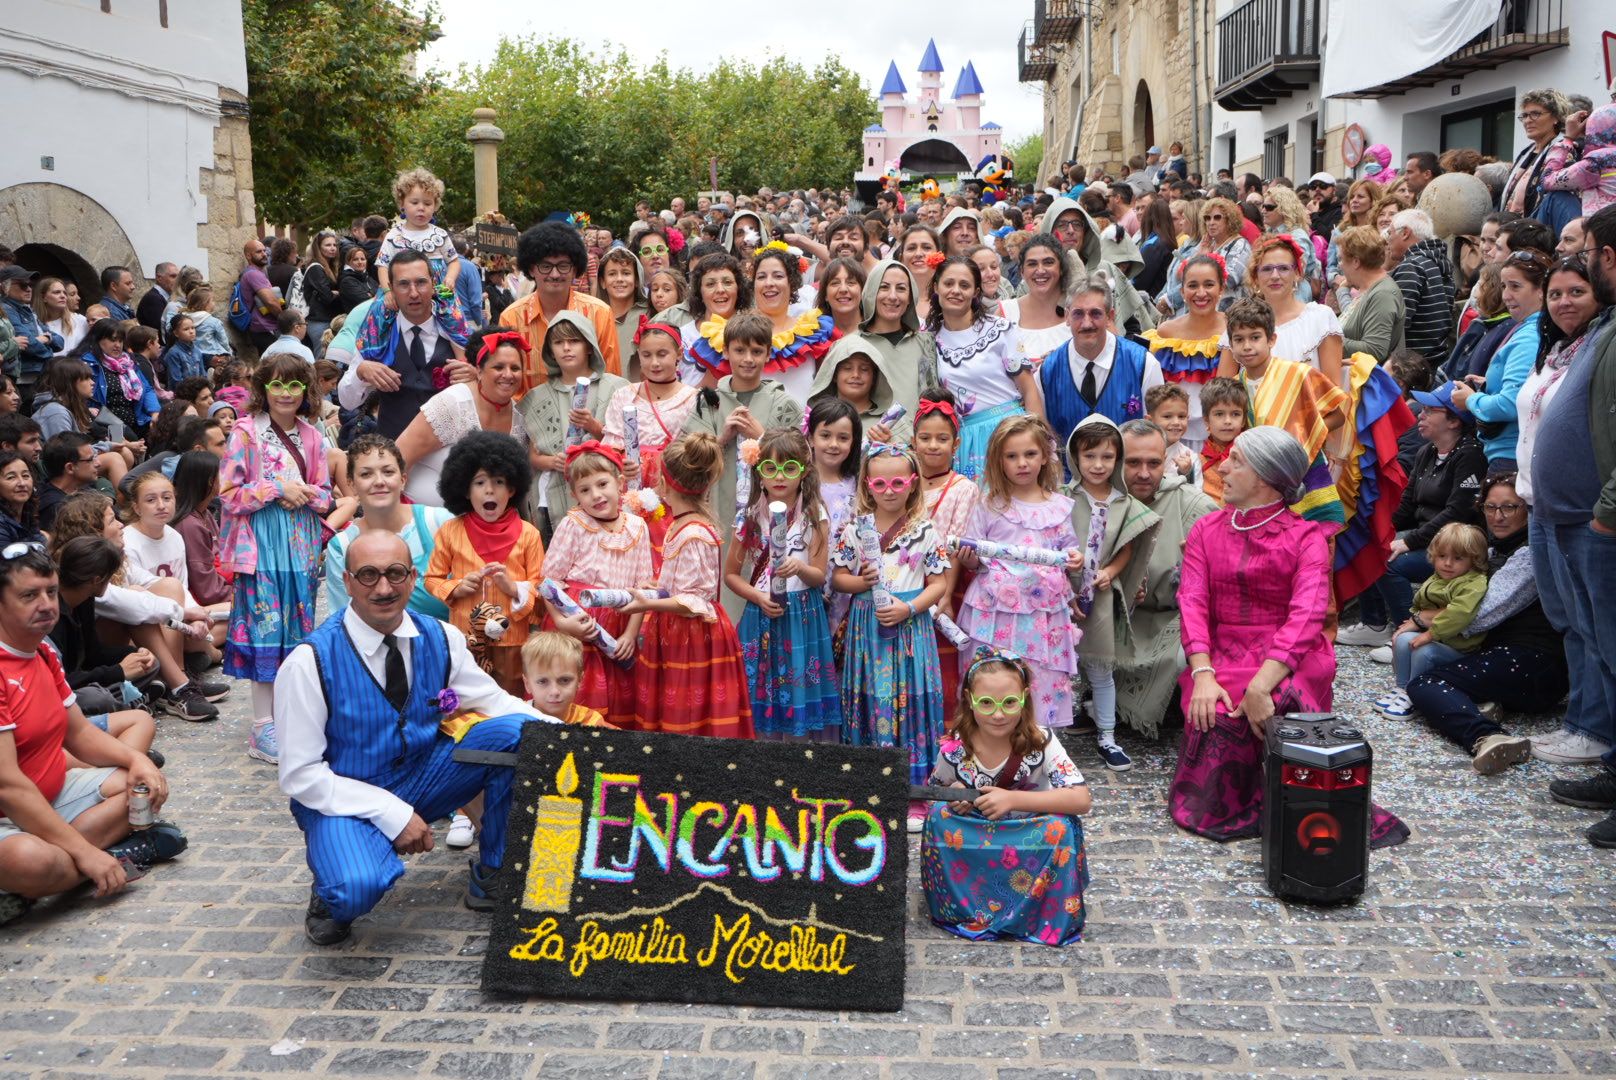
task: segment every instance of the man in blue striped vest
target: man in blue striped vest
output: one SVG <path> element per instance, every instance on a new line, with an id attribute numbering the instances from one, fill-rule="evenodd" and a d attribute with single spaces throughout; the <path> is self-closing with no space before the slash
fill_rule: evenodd
<path id="1" fill-rule="evenodd" d="M 277 674 L 274 716 L 280 742 L 279 781 L 307 843 L 307 859 L 314 876 L 306 923 L 308 938 L 317 945 L 333 945 L 350 937 L 352 921 L 372 909 L 405 871 L 401 856 L 433 849 L 432 823 L 483 795 L 484 803 L 479 859 L 472 863 L 465 901 L 473 910 L 492 910 L 489 885 L 502 860 L 513 770 L 509 767 L 459 764 L 452 757 L 456 745 L 487 751 L 515 751 L 523 724 L 536 720 L 558 722 L 505 692 L 474 662 L 459 629 L 406 609 L 416 572 L 404 540 L 391 532 L 362 533 L 347 549 L 344 577 L 351 603 L 333 614 L 292 652 Z M 443 715 L 460 708 L 491 717 L 472 726 L 458 744 L 438 729 Z"/>

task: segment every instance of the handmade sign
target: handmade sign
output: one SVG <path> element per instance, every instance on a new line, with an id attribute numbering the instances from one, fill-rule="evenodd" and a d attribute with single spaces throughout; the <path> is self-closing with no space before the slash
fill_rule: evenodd
<path id="1" fill-rule="evenodd" d="M 907 756 L 902 750 L 772 743 L 534 724 L 527 727 L 519 750 L 503 875 L 505 898 L 494 914 L 483 971 L 483 989 L 564 998 L 698 1002 L 891 1011 L 902 1007 L 905 960 Z"/>
<path id="2" fill-rule="evenodd" d="M 515 226 L 489 222 L 477 222 L 475 226 L 474 245 L 479 255 L 487 257 L 500 256 L 514 260 L 519 232 Z"/>

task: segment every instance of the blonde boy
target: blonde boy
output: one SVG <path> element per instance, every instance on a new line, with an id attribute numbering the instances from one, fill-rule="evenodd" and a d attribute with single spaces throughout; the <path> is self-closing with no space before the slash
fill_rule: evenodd
<path id="1" fill-rule="evenodd" d="M 582 645 L 575 639 L 559 632 L 543 631 L 530 636 L 523 646 L 521 652 L 524 685 L 535 708 L 548 715 L 560 718 L 569 725 L 597 727 L 609 727 L 601 713 L 574 702 L 579 687 L 584 665 Z"/>

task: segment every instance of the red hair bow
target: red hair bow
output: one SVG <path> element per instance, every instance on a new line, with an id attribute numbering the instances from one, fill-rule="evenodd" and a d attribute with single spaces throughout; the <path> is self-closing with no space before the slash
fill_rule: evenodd
<path id="1" fill-rule="evenodd" d="M 530 346 L 524 334 L 516 331 L 502 331 L 485 336 L 475 360 L 476 366 L 481 367 L 499 348 L 507 346 L 514 347 L 525 356 L 530 353 Z"/>
<path id="2" fill-rule="evenodd" d="M 916 424 L 927 415 L 935 412 L 943 415 L 956 430 L 960 427 L 955 407 L 947 401 L 936 401 L 923 399 L 918 402 L 916 414 Z"/>
<path id="3" fill-rule="evenodd" d="M 580 456 L 587 453 L 593 453 L 604 457 L 611 462 L 620 471 L 624 468 L 624 461 L 620 451 L 597 440 L 592 439 L 566 448 L 565 462 L 569 466 Z"/>
<path id="4" fill-rule="evenodd" d="M 637 346 L 647 332 L 661 332 L 667 334 L 678 344 L 682 340 L 680 331 L 670 324 L 653 320 L 642 313 L 632 342 Z"/>

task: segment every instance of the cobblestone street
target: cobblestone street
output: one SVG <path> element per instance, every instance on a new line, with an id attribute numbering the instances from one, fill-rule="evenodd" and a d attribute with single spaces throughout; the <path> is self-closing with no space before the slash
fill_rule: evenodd
<path id="1" fill-rule="evenodd" d="M 1257 842 L 1222 846 L 1175 831 L 1164 808 L 1171 746 L 1139 747 L 1137 771 L 1115 778 L 1102 770 L 1087 738 L 1069 740 L 1094 789 L 1095 809 L 1086 821 L 1094 876 L 1086 941 L 1063 950 L 1013 944 L 967 944 L 927 922 L 912 860 L 907 1004 L 902 1014 L 833 1014 L 752 1008 L 486 999 L 477 988 L 487 918 L 460 907 L 466 857 L 441 847 L 412 861 L 406 878 L 344 946 L 322 951 L 305 942 L 302 921 L 309 880 L 299 836 L 268 767 L 244 755 L 246 688 L 237 688 L 217 724 L 160 721 L 158 745 L 168 756 L 175 795 L 166 814 L 190 833 L 190 850 L 106 904 L 77 896 L 41 906 L 0 933 L 0 1076 L 167 1077 L 311 1072 L 392 1076 L 608 1078 L 1037 1078 L 1616 1075 L 1616 888 L 1611 859 L 1580 836 L 1597 815 L 1551 803 L 1545 788 L 1554 771 L 1536 761 L 1492 780 L 1475 775 L 1467 758 L 1421 729 L 1368 716 L 1361 702 L 1389 685 L 1389 670 L 1366 663 L 1363 650 L 1344 649 L 1337 704 L 1369 730 L 1377 753 L 1376 796 L 1414 829 L 1408 844 L 1373 855 L 1370 893 L 1353 908 L 1317 910 L 1275 902 L 1262 886 Z M 1551 717 L 1517 724 L 1527 734 L 1552 730 Z"/>

